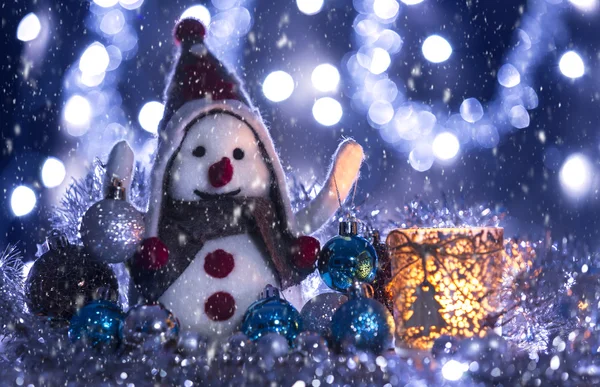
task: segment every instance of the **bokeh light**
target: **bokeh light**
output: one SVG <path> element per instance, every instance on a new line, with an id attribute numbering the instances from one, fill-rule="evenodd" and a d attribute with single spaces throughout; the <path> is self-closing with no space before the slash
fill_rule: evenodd
<path id="1" fill-rule="evenodd" d="M 374 0 L 373 5 L 373 9 L 376 16 L 384 20 L 391 19 L 397 16 L 399 11 L 399 3 L 395 0 Z"/>
<path id="2" fill-rule="evenodd" d="M 446 380 L 451 381 L 457 381 L 461 379 L 465 371 L 467 371 L 469 368 L 468 364 L 464 364 L 457 361 L 451 358 L 442 368 L 442 375 Z"/>
<path id="3" fill-rule="evenodd" d="M 587 194 L 591 187 L 593 171 L 591 163 L 585 155 L 579 153 L 575 153 L 568 157 L 561 167 L 559 174 L 559 178 L 561 185 L 566 193 L 570 196 L 575 198 L 579 198 Z"/>
<path id="4" fill-rule="evenodd" d="M 138 115 L 138 121 L 141 127 L 148 132 L 153 133 L 157 133 L 159 124 L 163 116 L 164 112 L 164 106 L 161 102 L 155 101 L 150 101 L 143 105 Z"/>
<path id="5" fill-rule="evenodd" d="M 94 3 L 100 6 L 106 8 L 111 7 L 117 4 L 118 2 L 118 0 L 94 0 Z"/>
<path id="6" fill-rule="evenodd" d="M 110 35 L 114 35 L 120 32 L 123 28 L 125 24 L 125 17 L 121 10 L 117 9 L 113 9 L 104 15 L 100 23 L 100 30 L 106 34 Z"/>
<path id="7" fill-rule="evenodd" d="M 195 18 L 201 21 L 205 26 L 209 26 L 211 22 L 211 15 L 209 10 L 205 6 L 201 5 L 196 5 L 186 9 L 180 16 L 181 19 L 188 18 Z"/>
<path id="8" fill-rule="evenodd" d="M 461 103 L 460 110 L 460 115 L 465 121 L 470 123 L 474 123 L 478 121 L 482 118 L 484 113 L 483 108 L 480 102 L 475 98 L 468 98 Z"/>
<path id="9" fill-rule="evenodd" d="M 452 52 L 452 48 L 450 44 L 447 40 L 442 37 L 438 35 L 432 35 L 427 38 L 423 43 L 422 48 L 422 52 L 425 58 L 429 61 L 433 63 L 440 63 L 446 61 L 451 56 Z"/>
<path id="10" fill-rule="evenodd" d="M 81 56 L 79 63 L 79 68 L 81 72 L 87 76 L 94 76 L 104 74 L 109 64 L 110 58 L 105 46 L 98 42 L 95 42 L 89 46 L 88 46 Z"/>
<path id="11" fill-rule="evenodd" d="M 38 36 L 41 30 L 41 24 L 39 19 L 35 13 L 30 13 L 25 15 L 18 25 L 17 30 L 17 38 L 20 40 L 25 42 L 33 40 Z"/>
<path id="12" fill-rule="evenodd" d="M 63 117 L 69 134 L 76 136 L 80 136 L 86 133 L 89 128 L 92 112 L 91 106 L 88 100 L 84 97 L 80 95 L 72 95 L 66 103 L 63 112 Z"/>
<path id="13" fill-rule="evenodd" d="M 370 120 L 374 123 L 378 125 L 382 125 L 386 124 L 391 121 L 394 116 L 394 109 L 390 102 L 383 100 L 379 100 L 372 103 L 368 111 L 368 116 Z"/>
<path id="14" fill-rule="evenodd" d="M 420 172 L 424 172 L 430 169 L 432 166 L 435 158 L 431 144 L 424 142 L 420 142 L 412 150 L 409 155 L 409 162 L 412 167 L 416 170 Z"/>
<path id="15" fill-rule="evenodd" d="M 66 170 L 64 164 L 58 159 L 54 157 L 49 157 L 44 163 L 42 167 L 41 173 L 42 181 L 43 185 L 48 188 L 53 188 L 61 185 L 65 178 L 66 174 Z"/>
<path id="16" fill-rule="evenodd" d="M 585 66 L 581 57 L 574 51 L 567 51 L 561 58 L 559 62 L 559 68 L 562 74 L 567 77 L 575 79 L 583 76 L 585 72 Z"/>
<path id="17" fill-rule="evenodd" d="M 212 0 L 212 3 L 217 9 L 222 10 L 226 10 L 230 9 L 240 3 L 240 0 Z"/>
<path id="18" fill-rule="evenodd" d="M 322 125 L 327 126 L 331 126 L 337 124 L 341 119 L 343 114 L 343 110 L 341 104 L 336 100 L 332 98 L 328 97 L 324 97 L 317 100 L 314 104 L 312 110 L 313 115 L 316 121 Z"/>
<path id="19" fill-rule="evenodd" d="M 442 132 L 437 135 L 434 140 L 432 146 L 433 152 L 436 158 L 443 160 L 448 160 L 454 158 L 458 153 L 460 146 L 458 139 L 455 135 L 449 132 Z"/>
<path id="20" fill-rule="evenodd" d="M 370 60 L 369 71 L 374 74 L 377 75 L 381 74 L 387 70 L 391 63 L 391 59 L 389 53 L 383 49 L 377 47 L 372 50 L 372 54 Z"/>
<path id="21" fill-rule="evenodd" d="M 531 110 L 537 108 L 539 103 L 539 99 L 536 92 L 531 87 L 527 86 L 528 87 L 524 87 L 521 93 L 521 98 L 523 102 L 523 106 L 527 109 Z"/>
<path id="22" fill-rule="evenodd" d="M 511 64 L 504 64 L 499 70 L 497 75 L 498 81 L 501 85 L 507 88 L 511 88 L 518 85 L 521 81 L 521 77 L 519 72 L 516 67 Z"/>
<path id="23" fill-rule="evenodd" d="M 520 105 L 515 105 L 517 106 L 512 107 L 509 114 L 510 121 L 512 126 L 516 128 L 521 129 L 528 127 L 530 123 L 530 117 L 527 111 L 524 106 Z"/>
<path id="24" fill-rule="evenodd" d="M 294 90 L 294 81 L 290 74 L 283 71 L 276 71 L 269 74 L 265 79 L 262 86 L 263 92 L 266 98 L 274 102 L 280 102 L 289 98 Z"/>
<path id="25" fill-rule="evenodd" d="M 401 0 L 404 4 L 409 5 L 414 5 L 422 3 L 425 0 Z"/>
<path id="26" fill-rule="evenodd" d="M 37 200 L 34 191 L 30 188 L 26 186 L 22 185 L 14 189 L 11 195 L 11 208 L 14 215 L 18 217 L 26 215 L 30 213 L 35 207 Z"/>
<path id="27" fill-rule="evenodd" d="M 387 51 L 388 53 L 393 54 L 398 53 L 402 47 L 403 43 L 402 39 L 398 33 L 389 29 L 385 29 L 380 32 L 378 38 L 373 44 L 375 47 L 379 47 Z"/>
<path id="28" fill-rule="evenodd" d="M 580 9 L 586 11 L 590 11 L 595 9 L 598 5 L 598 0 L 569 0 L 570 4 L 571 3 Z"/>
<path id="29" fill-rule="evenodd" d="M 479 145 L 485 148 L 493 148 L 497 146 L 499 142 L 499 134 L 497 128 L 492 124 L 488 122 L 483 122 L 479 121 L 475 129 L 474 138 Z"/>
<path id="30" fill-rule="evenodd" d="M 324 92 L 328 92 L 336 90 L 340 80 L 340 75 L 338 69 L 334 66 L 330 64 L 321 64 L 316 67 L 313 71 L 311 76 L 311 80 L 314 87 L 318 90 Z"/>
<path id="31" fill-rule="evenodd" d="M 321 11 L 322 8 L 324 3 L 324 0 L 296 0 L 297 5 L 299 10 L 303 13 L 308 15 L 312 15 L 316 14 Z"/>
<path id="32" fill-rule="evenodd" d="M 143 4 L 144 0 L 119 0 L 120 5 L 124 8 L 128 10 L 133 10 L 139 8 Z"/>

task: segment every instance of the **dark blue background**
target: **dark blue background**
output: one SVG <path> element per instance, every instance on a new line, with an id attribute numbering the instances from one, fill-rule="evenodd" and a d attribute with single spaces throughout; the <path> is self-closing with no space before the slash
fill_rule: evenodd
<path id="1" fill-rule="evenodd" d="M 327 128 L 316 123 L 310 114 L 315 95 L 297 92 L 287 101 L 276 105 L 264 99 L 260 84 L 269 72 L 280 69 L 291 73 L 301 83 L 310 84 L 310 71 L 321 62 L 339 64 L 347 52 L 357 48 L 352 27 L 355 12 L 350 1 L 339 0 L 327 1 L 323 12 L 313 16 L 302 15 L 292 0 L 258 0 L 255 5 L 253 31 L 263 36 L 258 43 L 260 51 L 244 51 L 237 69 L 245 80 L 247 89 L 269 123 L 284 164 L 306 177 L 312 169 L 318 178 L 324 178 L 331 154 L 342 136 L 353 136 L 364 146 L 368 157 L 359 186 L 359 196 L 370 194 L 380 207 L 392 209 L 419 195 L 429 199 L 440 198 L 443 193 L 470 203 L 489 202 L 504 206 L 510 214 L 505 224 L 508 235 L 540 233 L 547 226 L 555 239 L 570 235 L 597 247 L 600 204 L 596 190 L 585 200 L 574 203 L 564 197 L 558 179 L 558 164 L 549 169 L 544 164 L 545 150 L 555 146 L 562 158 L 575 151 L 585 152 L 598 167 L 600 107 L 600 69 L 598 65 L 599 13 L 585 14 L 571 7 L 565 13 L 564 38 L 556 40 L 556 49 L 545 54 L 531 83 L 540 100 L 539 107 L 531 112 L 531 126 L 502 137 L 496 150 L 468 149 L 449 167 L 436 166 L 424 173 L 416 172 L 407 162 L 407 155 L 389 149 L 363 115 L 352 111 L 349 99 L 340 91 L 338 96 L 344 107 L 344 116 L 340 124 Z M 38 198 L 45 194 L 38 175 L 41 164 L 48 155 L 58 155 L 75 150 L 78 140 L 58 131 L 60 113 L 64 102 L 62 77 L 84 48 L 94 40 L 85 25 L 89 4 L 78 0 L 50 1 L 14 1 L 2 7 L 2 77 L 0 121 L 4 143 L 0 168 L 2 190 L 0 236 L 2 242 L 20 242 L 30 257 L 36 242 L 42 241 L 47 227 L 45 207 L 39 205 L 29 216 L 14 218 L 10 209 L 10 193 L 17 184 L 34 185 Z M 481 1 L 463 2 L 436 0 L 426 0 L 422 5 L 404 8 L 394 28 L 404 39 L 403 50 L 394 59 L 389 71 L 390 77 L 400 85 L 405 83 L 415 63 L 422 63 L 422 75 L 416 79 L 416 89 L 407 92 L 407 98 L 427 102 L 441 100 L 444 88 L 453 90 L 449 108 L 455 113 L 464 98 L 475 97 L 485 103 L 493 98 L 498 86 L 495 74 L 514 45 L 514 33 L 521 17 L 520 8 L 527 10 L 525 0 Z M 179 15 L 189 6 L 203 2 L 146 0 L 135 21 L 146 26 L 142 31 L 136 28 L 140 40 L 137 57 L 120 65 L 122 73 L 119 89 L 123 97 L 123 108 L 136 126 L 139 107 L 146 101 L 161 99 L 165 75 L 173 57 L 171 29 Z M 17 24 L 24 15 L 38 9 L 49 9 L 54 21 L 63 22 L 52 33 L 43 66 L 33 69 L 28 81 L 20 74 L 23 43 L 16 39 Z M 453 45 L 454 53 L 444 65 L 433 65 L 424 60 L 420 51 L 423 38 L 441 32 Z M 574 81 L 560 75 L 557 64 L 561 54 L 568 49 L 578 50 L 586 64 L 586 76 Z M 284 32 L 294 43 L 293 49 L 278 50 L 274 44 Z M 278 23 L 285 12 L 289 14 L 291 22 L 279 30 Z M 540 143 L 537 134 L 541 129 L 546 133 L 546 143 Z M 30 82 L 35 82 L 41 94 L 33 94 Z M 140 141 L 150 137 L 138 127 Z M 17 123 L 21 129 L 18 135 L 14 132 Z"/>

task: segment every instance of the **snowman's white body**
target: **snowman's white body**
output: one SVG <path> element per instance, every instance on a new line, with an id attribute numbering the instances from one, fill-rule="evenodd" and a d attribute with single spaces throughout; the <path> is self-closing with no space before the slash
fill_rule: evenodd
<path id="1" fill-rule="evenodd" d="M 278 282 L 273 271 L 266 263 L 264 254 L 249 234 L 241 234 L 208 241 L 197 254 L 195 258 L 183 273 L 167 290 L 159 300 L 178 317 L 183 329 L 197 331 L 208 337 L 215 338 L 223 335 L 227 336 L 239 328 L 242 319 L 245 312 L 252 303 L 258 299 L 260 293 L 268 283 L 277 286 Z M 205 305 L 208 298 L 218 292 L 226 292 L 233 296 L 235 303 L 235 310 L 232 317 L 224 321 L 214 321 L 205 314 Z M 219 248 L 234 256 L 234 269 L 224 278 L 216 278 L 208 274 L 204 269 L 206 256 Z"/>
<path id="2" fill-rule="evenodd" d="M 291 214 L 285 186 L 285 177 L 272 143 L 262 121 L 238 102 L 211 102 L 212 113 L 205 113 L 206 101 L 194 100 L 188 102 L 175 113 L 161 135 L 164 141 L 159 145 L 157 160 L 153 169 L 152 204 L 147 215 L 147 232 L 149 237 L 157 235 L 166 182 L 171 199 L 186 201 L 198 201 L 217 198 L 221 195 L 254 198 L 271 196 L 271 189 L 279 189 L 283 200 L 275 205 L 284 206 L 290 231 L 310 234 L 327 222 L 337 209 L 339 201 L 344 201 L 357 177 L 363 157 L 362 147 L 349 138 L 339 145 L 322 191 L 298 213 Z M 246 233 L 208 240 L 194 256 L 190 264 L 159 298 L 179 319 L 183 329 L 201 332 L 210 337 L 226 336 L 239 329 L 242 318 L 249 305 L 259 298 L 259 294 L 267 284 L 281 287 L 268 255 L 263 249 L 262 243 Z M 229 318 L 218 320 L 206 313 L 206 302 L 219 291 L 228 293 L 236 306 Z M 222 250 L 233 256 L 234 266 L 225 276 L 210 275 L 205 268 L 206 256 L 217 250 Z M 123 149 L 132 153 L 125 142 L 117 145 L 111 156 L 120 168 L 108 175 L 130 175 L 133 164 L 118 156 Z M 210 172 L 212 167 L 226 160 L 233 168 L 233 174 L 221 184 L 214 184 Z M 303 303 L 300 284 L 284 290 L 284 296 L 299 310 Z"/>
<path id="3" fill-rule="evenodd" d="M 183 329 L 201 332 L 209 337 L 227 336 L 239 328 L 245 311 L 254 302 L 267 284 L 280 286 L 264 252 L 248 233 L 210 240 L 206 242 L 183 273 L 165 292 L 159 300 L 178 317 Z M 270 173 L 261 153 L 256 137 L 248 125 L 232 115 L 217 112 L 202 118 L 190 127 L 168 173 L 170 194 L 175 199 L 194 201 L 203 200 L 201 195 L 227 194 L 241 190 L 234 196 L 249 197 L 267 197 L 270 187 Z M 232 317 L 217 322 L 206 313 L 208 299 L 220 291 L 232 296 L 235 302 L 235 309 Z M 223 279 L 212 276 L 205 269 L 206 257 L 217 250 L 222 250 L 233 256 L 234 267 Z M 216 186 L 209 177 L 209 168 L 219 163 L 226 157 L 234 170 L 230 181 L 221 186 Z M 239 159 L 233 155 L 237 149 L 243 150 L 243 157 Z"/>

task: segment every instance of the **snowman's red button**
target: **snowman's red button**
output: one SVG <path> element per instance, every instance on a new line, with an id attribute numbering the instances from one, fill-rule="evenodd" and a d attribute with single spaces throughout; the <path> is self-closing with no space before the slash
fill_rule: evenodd
<path id="1" fill-rule="evenodd" d="M 234 268 L 235 264 L 233 255 L 221 249 L 219 249 L 210 253 L 205 257 L 204 268 L 205 272 L 209 275 L 216 278 L 225 278 L 231 273 Z"/>
<path id="2" fill-rule="evenodd" d="M 205 313 L 211 320 L 216 321 L 223 321 L 227 320 L 232 317 L 235 311 L 236 307 L 235 301 L 232 295 L 226 292 L 221 291 L 215 293 L 208 297 L 205 303 Z"/>

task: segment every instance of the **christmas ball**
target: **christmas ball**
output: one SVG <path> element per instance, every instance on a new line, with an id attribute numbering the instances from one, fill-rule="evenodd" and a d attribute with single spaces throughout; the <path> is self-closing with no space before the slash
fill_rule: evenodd
<path id="1" fill-rule="evenodd" d="M 500 368 L 506 363 L 506 354 L 510 352 L 508 345 L 505 339 L 490 330 L 484 337 L 476 336 L 462 340 L 458 346 L 456 357 L 469 362 L 477 362 L 478 366 L 476 370 L 471 371 L 474 376 L 487 381 L 496 383 L 503 378 L 508 370 Z M 500 369 L 501 373 L 491 372 L 496 368 Z"/>
<path id="2" fill-rule="evenodd" d="M 52 248 L 35 261 L 28 275 L 25 288 L 29 308 L 32 313 L 49 317 L 69 320 L 79 308 L 97 298 L 99 289 L 108 290 L 108 299 L 114 301 L 118 299 L 118 282 L 111 268 L 106 264 L 93 260 L 78 247 L 67 244 L 60 248 Z"/>
<path id="3" fill-rule="evenodd" d="M 573 340 L 569 340 L 569 344 L 566 349 L 567 360 L 571 369 L 577 374 L 583 376 L 593 376 L 598 377 L 597 369 L 600 364 L 600 336 L 597 331 L 583 330 L 577 333 Z"/>
<path id="4" fill-rule="evenodd" d="M 226 361 L 233 364 L 243 364 L 252 354 L 255 349 L 255 345 L 245 334 L 241 332 L 237 332 L 230 336 L 227 342 L 223 347 L 223 355 Z"/>
<path id="5" fill-rule="evenodd" d="M 143 236 L 145 228 L 142 214 L 134 208 L 131 204 L 124 200 L 108 198 L 96 203 L 84 214 L 80 228 L 81 238 L 85 248 L 93 258 L 101 262 L 112 263 L 121 263 L 134 256 Z"/>
<path id="6" fill-rule="evenodd" d="M 346 295 L 338 293 L 322 293 L 313 298 L 305 304 L 301 311 L 302 320 L 306 331 L 315 332 L 324 337 L 328 337 L 330 332 L 330 327 L 332 316 L 339 307 L 349 299 Z"/>
<path id="7" fill-rule="evenodd" d="M 319 363 L 323 361 L 327 358 L 329 354 L 329 350 L 326 342 L 324 338 L 320 335 L 314 332 L 305 331 L 300 333 L 297 337 L 295 343 L 295 348 L 299 351 L 305 355 L 310 357 L 314 361 Z"/>
<path id="8" fill-rule="evenodd" d="M 287 339 L 291 344 L 302 329 L 302 320 L 297 310 L 288 302 L 280 297 L 277 289 L 269 285 L 265 289 L 262 299 L 258 300 L 249 307 L 244 316 L 242 322 L 241 331 L 245 334 L 252 340 L 256 340 L 265 335 L 272 333 L 276 333 L 281 335 Z"/>
<path id="9" fill-rule="evenodd" d="M 333 342 L 338 349 L 346 346 L 350 346 L 359 350 L 363 350 L 378 353 L 392 345 L 395 324 L 392 316 L 384 305 L 373 299 L 364 297 L 364 292 L 354 288 L 353 293 L 349 301 L 342 305 L 335 313 L 332 318 L 331 329 L 331 337 Z"/>
<path id="10" fill-rule="evenodd" d="M 207 358 L 207 353 L 209 345 L 208 340 L 196 332 L 190 331 L 182 331 L 179 336 L 177 346 L 178 353 L 186 357 Z"/>
<path id="11" fill-rule="evenodd" d="M 144 346 L 159 349 L 169 344 L 173 344 L 177 343 L 180 327 L 178 319 L 167 309 L 160 303 L 154 304 L 140 305 L 132 307 L 126 314 L 123 324 L 122 330 L 123 340 L 126 345 L 134 347 Z"/>
<path id="12" fill-rule="evenodd" d="M 274 333 L 267 333 L 258 339 L 256 343 L 257 353 L 259 357 L 259 366 L 263 369 L 270 370 L 278 362 L 283 360 L 282 358 L 288 353 L 289 349 L 288 341 L 284 336 Z"/>
<path id="13" fill-rule="evenodd" d="M 343 292 L 348 291 L 355 281 L 366 282 L 370 283 L 375 279 L 377 271 L 377 254 L 372 244 L 364 238 L 356 234 L 356 227 L 345 227 L 347 223 L 353 224 L 356 222 L 341 222 L 340 227 L 340 235 L 336 236 L 328 241 L 323 247 L 319 255 L 317 267 L 324 282 L 332 289 Z"/>
<path id="14" fill-rule="evenodd" d="M 69 338 L 73 341 L 83 340 L 89 345 L 95 348 L 117 349 L 121 341 L 121 332 L 120 328 L 124 317 L 123 313 L 119 307 L 114 303 L 106 300 L 96 300 L 81 308 L 71 320 L 69 330 Z"/>

